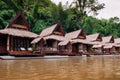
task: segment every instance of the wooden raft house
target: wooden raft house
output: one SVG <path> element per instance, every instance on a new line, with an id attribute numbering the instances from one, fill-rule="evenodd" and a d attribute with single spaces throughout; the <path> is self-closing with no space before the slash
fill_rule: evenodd
<path id="1" fill-rule="evenodd" d="M 37 38 L 37 34 L 30 32 L 30 30 L 27 22 L 24 16 L 21 11 L 13 18 L 13 19 L 8 26 L 4 29 L 0 30 L 0 54 L 5 53 L 9 54 L 10 55 L 31 55 L 32 53 L 32 49 L 30 43 L 36 36 Z"/>
<path id="2" fill-rule="evenodd" d="M 102 42 L 102 37 L 101 33 L 97 33 L 95 34 L 87 35 L 87 40 L 91 42 L 92 44 L 89 48 L 89 52 L 91 52 L 91 54 L 102 54 L 102 50 L 103 52 L 102 48 L 103 49 L 101 44 L 98 44 Z"/>
<path id="3" fill-rule="evenodd" d="M 59 54 L 59 44 L 58 46 L 59 42 L 60 42 L 65 40 L 64 36 L 64 32 L 62 28 L 62 26 L 59 22 L 58 24 L 56 24 L 52 26 L 45 29 L 43 29 L 43 30 L 38 37 L 34 39 L 31 43 L 35 45 L 36 46 L 37 46 L 35 51 L 33 52 L 37 53 L 36 52 L 40 54 L 47 55 Z M 41 40 L 42 39 L 44 40 Z M 42 41 L 44 42 L 41 42 Z"/>
<path id="4" fill-rule="evenodd" d="M 70 40 L 71 40 L 71 46 L 72 44 L 71 49 L 72 47 L 71 52 L 71 54 L 76 55 L 81 54 L 79 55 L 83 54 L 83 53 L 86 49 L 85 45 L 84 44 L 84 40 L 86 39 L 86 35 L 83 29 L 79 29 L 81 30 L 74 31 L 66 34 L 65 37 L 66 38 Z"/>
<path id="5" fill-rule="evenodd" d="M 71 55 L 72 53 L 72 45 L 71 41 L 66 39 L 66 40 L 59 42 L 58 47 L 59 45 L 59 54 L 62 55 Z"/>
<path id="6" fill-rule="evenodd" d="M 115 47 L 117 54 L 120 54 L 120 38 L 116 38 L 118 39 L 114 39 L 115 43 Z"/>
<path id="7" fill-rule="evenodd" d="M 113 36 L 109 36 L 101 38 L 104 40 L 102 41 L 104 44 L 103 51 L 104 49 L 104 54 L 112 54 L 116 53 L 116 51 L 114 41 L 114 37 Z"/>

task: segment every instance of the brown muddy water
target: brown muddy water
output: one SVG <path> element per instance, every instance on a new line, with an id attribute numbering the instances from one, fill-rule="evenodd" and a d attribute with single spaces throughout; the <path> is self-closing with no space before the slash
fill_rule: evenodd
<path id="1" fill-rule="evenodd" d="M 0 80 L 120 80 L 120 56 L 98 56 L 86 57 L 82 57 L 78 56 L 80 57 L 61 58 L 47 59 L 38 59 L 20 60 L 0 60 Z"/>

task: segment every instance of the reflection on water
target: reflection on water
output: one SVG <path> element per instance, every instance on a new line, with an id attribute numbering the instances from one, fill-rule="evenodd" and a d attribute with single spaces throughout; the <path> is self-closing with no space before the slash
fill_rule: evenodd
<path id="1" fill-rule="evenodd" d="M 120 56 L 95 56 L 91 57 L 75 57 L 67 58 L 49 59 L 40 59 L 22 60 L 0 60 L 0 80 L 120 80 Z"/>

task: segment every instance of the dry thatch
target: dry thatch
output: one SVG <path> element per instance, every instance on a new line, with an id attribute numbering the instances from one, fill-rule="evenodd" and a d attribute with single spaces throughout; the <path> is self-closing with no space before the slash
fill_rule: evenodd
<path id="1" fill-rule="evenodd" d="M 31 44 L 35 44 L 39 42 L 41 39 L 46 40 L 51 39 L 59 41 L 66 41 L 67 39 L 65 37 L 57 35 L 49 35 L 51 36 L 41 37 L 40 36 L 34 39 L 31 43 Z"/>
<path id="2" fill-rule="evenodd" d="M 51 36 L 47 36 L 43 38 L 44 40 L 51 39 L 59 41 L 63 41 L 67 39 L 66 38 L 62 36 L 56 35 L 49 35 Z"/>
<path id="3" fill-rule="evenodd" d="M 57 45 L 62 46 L 64 46 L 68 44 L 69 43 L 71 42 L 67 40 L 61 42 Z"/>
<path id="4" fill-rule="evenodd" d="M 96 33 L 96 34 L 87 35 L 86 38 L 87 40 L 92 41 L 102 41 L 102 38 L 100 33 Z"/>
<path id="5" fill-rule="evenodd" d="M 114 39 L 114 40 L 116 44 L 120 44 L 120 38 L 116 38 L 118 39 Z"/>
<path id="6" fill-rule="evenodd" d="M 42 37 L 38 37 L 34 39 L 31 43 L 31 44 L 35 44 L 39 42 L 42 38 L 43 39 Z"/>
<path id="7" fill-rule="evenodd" d="M 95 45 L 99 45 L 100 43 L 100 45 L 105 44 L 99 41 L 93 41 L 95 42 L 90 42 Z"/>
<path id="8" fill-rule="evenodd" d="M 93 48 L 100 48 L 104 45 L 93 45 L 92 49 Z"/>
<path id="9" fill-rule="evenodd" d="M 41 35 L 42 37 L 52 35 L 56 28 L 58 28 L 63 34 L 64 32 L 62 28 L 62 26 L 59 22 L 58 24 L 52 25 L 52 26 L 47 28 L 41 31 L 43 32 L 40 33 L 40 37 Z"/>
<path id="10" fill-rule="evenodd" d="M 43 30 L 40 35 L 41 36 L 46 36 L 52 34 L 52 33 L 57 25 L 58 24 L 56 24 L 52 26 Z"/>
<path id="11" fill-rule="evenodd" d="M 110 36 L 108 37 L 104 37 L 103 40 L 105 40 L 101 42 L 99 41 L 90 42 L 95 45 L 92 46 L 96 47 L 101 45 L 104 46 L 110 46 L 110 45 L 114 46 L 116 44 L 111 42 L 114 42 L 110 40 L 113 40 L 114 38 Z"/>
<path id="12" fill-rule="evenodd" d="M 93 45 L 91 42 L 85 39 L 86 40 L 82 39 L 73 39 L 75 40 L 71 40 L 72 44 L 77 43 L 88 44 Z"/>
<path id="13" fill-rule="evenodd" d="M 9 28 L 4 29 L 0 30 L 0 34 L 5 34 L 14 36 L 21 37 L 34 38 L 38 36 L 38 35 L 29 31 L 17 29 Z"/>
<path id="14" fill-rule="evenodd" d="M 80 30 L 74 31 L 66 34 L 65 37 L 69 39 L 76 39 L 80 37 L 78 36 L 84 36 L 86 39 L 86 36 L 83 30 L 81 28 Z"/>
<path id="15" fill-rule="evenodd" d="M 104 37 L 102 38 L 102 42 L 107 43 L 114 43 L 114 37 L 112 36 L 107 36 L 109 37 Z"/>
<path id="16" fill-rule="evenodd" d="M 113 47 L 117 44 L 113 43 L 104 43 L 103 45 L 104 47 L 102 48 L 108 49 Z"/>
<path id="17" fill-rule="evenodd" d="M 120 44 L 116 44 L 115 47 L 120 47 Z"/>
<path id="18" fill-rule="evenodd" d="M 113 48 L 113 45 L 106 45 L 102 48 L 106 49 L 110 49 Z"/>

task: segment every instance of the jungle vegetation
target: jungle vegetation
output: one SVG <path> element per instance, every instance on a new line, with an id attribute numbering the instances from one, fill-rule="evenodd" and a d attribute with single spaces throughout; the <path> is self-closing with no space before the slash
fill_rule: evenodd
<path id="1" fill-rule="evenodd" d="M 27 20 L 32 32 L 34 32 L 38 34 L 42 31 L 41 30 L 52 25 L 56 23 L 61 22 L 63 27 L 65 31 L 65 32 L 69 32 L 80 29 L 84 29 L 86 32 L 86 34 L 90 34 L 99 32 L 102 33 L 103 36 L 114 35 L 114 37 L 120 37 L 120 19 L 117 17 L 112 17 L 109 19 L 98 19 L 93 16 L 95 16 L 99 14 L 99 11 L 105 8 L 105 4 L 103 3 L 99 3 L 98 0 L 75 0 L 70 4 L 66 3 L 66 5 L 62 5 L 62 3 L 60 3 L 57 5 L 50 0 L 0 0 L 0 29 L 2 29 L 6 27 L 10 21 L 16 14 L 17 12 L 21 10 L 24 14 Z"/>

